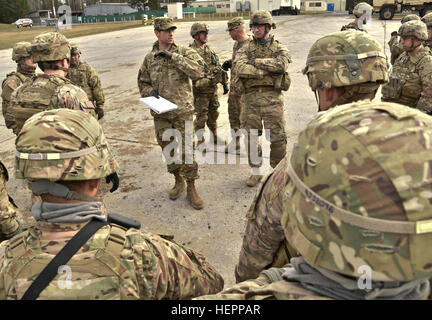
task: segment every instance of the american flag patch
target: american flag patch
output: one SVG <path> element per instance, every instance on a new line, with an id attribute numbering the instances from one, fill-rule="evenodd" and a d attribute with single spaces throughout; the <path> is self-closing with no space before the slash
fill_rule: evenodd
<path id="1" fill-rule="evenodd" d="M 87 108 L 94 109 L 95 108 L 92 102 L 91 101 L 87 101 L 86 104 Z"/>
<path id="2" fill-rule="evenodd" d="M 15 83 L 12 82 L 7 85 L 13 90 L 16 90 L 17 89 L 17 85 L 16 87 Z"/>

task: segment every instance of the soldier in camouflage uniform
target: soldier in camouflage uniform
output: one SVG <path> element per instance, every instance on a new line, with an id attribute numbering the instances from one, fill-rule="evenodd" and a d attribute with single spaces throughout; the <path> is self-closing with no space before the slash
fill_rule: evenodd
<path id="1" fill-rule="evenodd" d="M 391 55 L 391 64 L 393 65 L 396 60 L 400 55 L 403 51 L 400 41 L 400 38 L 397 31 L 395 31 L 391 33 L 391 37 L 388 43 L 390 49 Z M 401 19 L 401 24 L 404 24 L 405 22 L 412 21 L 419 21 L 420 17 L 415 14 L 408 14 Z"/>
<path id="2" fill-rule="evenodd" d="M 7 192 L 8 171 L 2 162 L 0 160 L 0 241 L 10 238 L 21 231 L 21 227 L 19 222 L 16 218 L 17 214 L 17 208 L 11 199 Z"/>
<path id="3" fill-rule="evenodd" d="M 32 58 L 33 62 L 37 62 L 39 67 L 44 73 L 36 75 L 29 79 L 16 90 L 12 93 L 11 107 L 16 126 L 13 133 L 18 134 L 26 120 L 34 114 L 45 110 L 61 108 L 75 109 L 84 111 L 96 116 L 95 109 L 91 101 L 89 101 L 85 92 L 80 88 L 76 86 L 69 80 L 65 78 L 68 71 L 70 55 L 70 46 L 67 40 L 61 33 L 52 32 L 39 35 L 32 40 Z"/>
<path id="4" fill-rule="evenodd" d="M 28 42 L 19 42 L 14 45 L 12 52 L 12 60 L 17 62 L 17 68 L 16 72 L 9 73 L 3 81 L 2 84 L 2 91 L 1 95 L 2 99 L 2 111 L 5 122 L 6 127 L 13 130 L 15 123 L 12 113 L 10 109 L 10 103 L 12 92 L 20 86 L 28 77 L 32 77 L 35 73 L 36 67 L 31 58 L 31 44 Z"/>
<path id="5" fill-rule="evenodd" d="M 390 77 L 390 82 L 382 87 L 382 101 L 397 102 L 420 110 L 428 114 L 432 114 L 432 57 L 428 48 L 423 47 L 423 41 L 428 39 L 427 27 L 422 21 L 408 21 L 401 26 L 398 32 L 401 37 L 401 43 L 404 51 L 394 63 Z"/>
<path id="6" fill-rule="evenodd" d="M 362 29 L 359 24 L 366 24 L 367 22 L 367 11 L 371 12 L 372 14 L 373 7 L 367 3 L 365 2 L 359 2 L 353 9 L 353 14 L 355 17 L 354 21 L 348 24 L 343 26 L 340 31 L 344 31 L 352 29 L 359 31 L 363 31 L 366 32 L 366 30 Z"/>
<path id="7" fill-rule="evenodd" d="M 161 114 L 151 113 L 154 118 L 155 132 L 158 143 L 163 150 L 172 141 L 162 141 L 163 133 L 169 129 L 176 129 L 181 133 L 182 141 L 177 141 L 182 147 L 182 163 L 167 163 L 168 172 L 175 176 L 175 185 L 171 190 L 169 194 L 170 199 L 175 200 L 179 197 L 185 188 L 184 178 L 187 182 L 187 197 L 195 209 L 202 209 L 204 204 L 197 192 L 194 183 L 198 176 L 198 165 L 193 159 L 193 150 L 186 150 L 185 141 L 186 137 L 185 126 L 186 121 L 193 121 L 193 97 L 191 79 L 195 81 L 204 76 L 204 61 L 195 50 L 174 44 L 174 32 L 176 28 L 171 18 L 155 18 L 154 31 L 158 40 L 154 44 L 151 52 L 146 55 L 138 75 L 138 87 L 142 97 L 153 96 L 157 97 L 161 96 L 177 105 L 179 109 Z M 186 155 L 190 158 L 191 161 L 185 161 Z M 189 142 L 194 138 L 190 136 Z"/>
<path id="8" fill-rule="evenodd" d="M 0 299 L 20 299 L 43 269 L 75 234 L 89 223 L 97 221 L 107 222 L 107 213 L 103 203 L 95 197 L 101 179 L 107 177 L 112 180 L 118 167 L 102 129 L 95 118 L 78 110 L 58 109 L 38 113 L 26 121 L 16 141 L 16 178 L 36 180 L 32 186 L 34 192 L 41 195 L 43 202 L 34 203 L 31 211 L 37 222 L 36 226 L 32 227 L 0 245 Z M 42 290 L 38 299 L 186 299 L 205 294 L 215 293 L 223 289 L 223 280 L 215 268 L 208 263 L 203 256 L 166 238 L 128 226 L 109 222 L 102 225 L 67 263 L 70 270 L 70 287 L 66 288 L 60 277 L 62 272 Z"/>
<path id="9" fill-rule="evenodd" d="M 86 93 L 89 99 L 95 106 L 95 111 L 98 115 L 98 119 L 102 119 L 104 115 L 104 110 L 103 110 L 105 99 L 100 79 L 96 70 L 87 63 L 87 62 L 80 60 L 81 51 L 76 43 L 70 42 L 71 47 L 71 51 L 70 66 L 68 70 L 67 78 L 69 79 L 76 85 L 83 89 Z"/>
<path id="10" fill-rule="evenodd" d="M 310 86 L 317 98 L 319 111 L 321 112 L 337 106 L 360 100 L 373 99 L 380 85 L 388 80 L 387 61 L 382 46 L 371 36 L 363 32 L 351 30 L 329 34 L 317 40 L 312 46 L 309 52 L 303 73 L 307 75 Z M 264 179 L 247 214 L 248 221 L 238 262 L 235 272 L 236 280 L 238 282 L 257 277 L 261 271 L 271 266 L 283 267 L 289 260 L 290 256 L 298 255 L 290 243 L 286 241 L 281 222 L 282 215 L 287 205 L 283 200 L 283 189 L 289 181 L 289 177 L 286 173 L 289 157 L 285 157 L 274 170 L 271 174 Z M 307 160 L 312 164 L 314 159 Z"/>
<path id="11" fill-rule="evenodd" d="M 286 237 L 299 252 L 301 257 L 291 259 L 291 264 L 282 268 L 271 268 L 261 273 L 257 279 L 242 282 L 213 296 L 201 298 L 220 299 L 289 299 L 296 300 L 313 299 L 364 300 L 368 299 L 405 300 L 426 299 L 431 291 L 429 281 L 432 276 L 432 254 L 429 249 L 432 238 L 432 207 L 429 177 L 424 177 L 425 166 L 432 161 L 431 145 L 423 142 L 431 138 L 432 118 L 417 110 L 393 103 L 363 101 L 337 107 L 318 116 L 300 133 L 286 168 L 287 183 L 280 187 L 284 205 L 281 224 Z"/>
<path id="12" fill-rule="evenodd" d="M 242 81 L 245 89 L 245 102 L 240 119 L 242 127 L 248 134 L 245 144 L 248 151 L 249 164 L 252 168 L 252 174 L 247 181 L 247 186 L 254 187 L 262 177 L 259 171 L 262 159 L 253 156 L 258 153 L 258 138 L 250 134 L 252 129 L 260 131 L 264 128 L 270 130 L 270 165 L 274 168 L 285 155 L 287 139 L 285 125 L 283 98 L 283 91 L 288 91 L 290 84 L 290 78 L 288 72 L 288 65 L 291 61 L 290 52 L 269 33 L 271 29 L 276 27 L 269 12 L 260 10 L 253 13 L 250 20 L 250 26 L 255 36 L 245 44 L 238 52 L 234 62 L 235 66 L 234 71 Z"/>
<path id="13" fill-rule="evenodd" d="M 428 40 L 424 42 L 424 45 L 430 49 L 431 51 L 432 49 L 432 12 L 429 13 L 422 17 L 421 21 L 425 23 L 427 27 L 428 33 Z"/>
<path id="14" fill-rule="evenodd" d="M 234 62 L 238 51 L 252 39 L 246 33 L 243 17 L 236 17 L 228 21 L 228 28 L 227 30 L 234 41 L 232 59 L 226 61 L 222 64 L 222 68 L 227 72 L 231 68 L 230 83 L 230 87 L 228 101 L 228 112 L 230 125 L 232 132 L 232 138 L 235 139 L 236 147 L 236 151 L 240 152 L 240 132 L 237 131 L 241 128 L 240 121 L 240 117 L 242 106 L 244 103 L 244 88 L 240 78 L 236 75 Z"/>
<path id="15" fill-rule="evenodd" d="M 219 104 L 217 90 L 217 84 L 221 83 L 224 89 L 223 94 L 228 94 L 228 88 L 227 84 L 228 78 L 226 71 L 222 70 L 218 57 L 213 49 L 207 44 L 209 28 L 207 24 L 195 22 L 191 27 L 190 33 L 194 41 L 188 46 L 195 50 L 202 58 L 204 62 L 204 77 L 193 81 L 193 89 L 195 113 L 196 115 L 194 126 L 195 131 L 204 129 L 206 123 L 213 135 L 213 141 L 215 145 L 218 141 L 217 132 L 217 121 L 219 114 L 218 110 Z M 204 135 L 198 140 L 197 147 L 204 142 Z"/>

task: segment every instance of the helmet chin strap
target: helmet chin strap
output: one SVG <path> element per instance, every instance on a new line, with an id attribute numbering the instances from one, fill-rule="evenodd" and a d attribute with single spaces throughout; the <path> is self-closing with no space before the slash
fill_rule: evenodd
<path id="1" fill-rule="evenodd" d="M 412 52 L 413 51 L 421 45 L 422 45 L 422 42 L 419 42 L 419 44 L 415 46 L 413 46 L 413 42 L 411 40 L 411 45 L 409 49 L 405 51 L 410 52 Z"/>

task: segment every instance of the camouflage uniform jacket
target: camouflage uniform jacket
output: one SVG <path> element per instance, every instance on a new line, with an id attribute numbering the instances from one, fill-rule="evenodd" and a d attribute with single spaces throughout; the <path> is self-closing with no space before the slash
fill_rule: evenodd
<path id="1" fill-rule="evenodd" d="M 405 52 L 400 55 L 393 66 L 392 72 L 389 77 L 389 82 L 382 87 L 382 100 L 399 103 L 416 108 L 428 114 L 432 113 L 432 57 L 428 48 L 421 48 L 414 56 L 410 56 Z"/>
<path id="2" fill-rule="evenodd" d="M 392 35 L 388 43 L 390 49 L 391 55 L 391 64 L 393 65 L 398 57 L 402 54 L 403 50 L 401 45 L 400 43 L 400 39 L 398 35 L 394 35 L 393 37 Z"/>
<path id="3" fill-rule="evenodd" d="M 271 266 L 275 259 L 279 248 L 284 244 L 285 237 L 281 221 L 283 213 L 283 191 L 289 180 L 288 174 L 286 173 L 289 157 L 285 157 L 267 177 L 263 179 L 250 208 L 247 213 L 248 221 L 238 262 L 235 271 L 236 282 L 239 282 L 256 278 L 261 271 Z"/>
<path id="4" fill-rule="evenodd" d="M 65 274 L 60 273 L 41 293 L 39 299 L 146 299 L 187 299 L 206 294 L 219 292 L 223 287 L 223 279 L 211 265 L 200 254 L 154 234 L 134 229 L 127 230 L 114 224 L 101 227 L 67 264 L 71 281 L 67 287 Z M 39 221 L 35 226 L 0 244 L 0 299 L 20 299 L 35 278 L 75 233 L 87 223 L 51 223 Z"/>
<path id="5" fill-rule="evenodd" d="M 138 85 L 141 96 L 144 97 L 150 96 L 153 90 L 157 91 L 159 95 L 172 102 L 178 105 L 178 109 L 156 116 L 159 118 L 171 119 L 186 114 L 192 114 L 194 109 L 192 87 L 192 80 L 198 80 L 204 76 L 204 64 L 203 60 L 195 50 L 182 46 L 172 45 L 169 51 L 173 57 L 169 59 L 159 56 L 155 58 L 155 54 L 159 52 L 158 45 L 158 41 L 156 41 L 151 52 L 146 55 L 138 75 Z M 151 115 L 156 115 L 152 110 Z"/>
<path id="6" fill-rule="evenodd" d="M 18 89 L 13 92 L 10 105 L 17 127 L 17 133 L 20 131 L 24 122 L 34 114 L 43 111 L 52 109 L 65 108 L 85 111 L 91 114 L 97 119 L 94 106 L 92 102 L 88 100 L 86 93 L 80 88 L 76 86 L 69 80 L 64 77 L 56 75 L 38 74 L 26 80 Z"/>
<path id="7" fill-rule="evenodd" d="M 200 93 L 214 93 L 217 89 L 217 83 L 221 83 L 222 85 L 227 84 L 227 73 L 222 68 L 218 57 L 214 50 L 208 45 L 204 43 L 204 49 L 197 45 L 195 41 L 191 42 L 188 46 L 193 49 L 203 58 L 204 64 L 204 78 L 194 81 L 193 82 L 193 91 Z"/>
<path id="8" fill-rule="evenodd" d="M 365 32 L 367 31 L 360 28 L 359 27 L 357 23 L 353 22 L 352 22 L 346 25 L 342 26 L 341 31 L 345 31 L 347 30 L 354 29 L 359 31 L 363 31 Z"/>
<path id="9" fill-rule="evenodd" d="M 6 127 L 9 129 L 13 129 L 15 122 L 13 118 L 13 115 L 10 109 L 10 102 L 13 91 L 17 89 L 27 78 L 27 76 L 17 71 L 7 74 L 6 78 L 2 81 L 2 91 L 1 95 L 2 99 L 2 108 L 3 116 L 5 120 Z"/>
<path id="10" fill-rule="evenodd" d="M 12 236 L 19 231 L 20 225 L 17 219 L 16 220 L 17 209 L 7 193 L 6 189 L 8 177 L 8 173 L 6 168 L 0 160 L 0 242 Z"/>
<path id="11" fill-rule="evenodd" d="M 74 84 L 82 88 L 86 93 L 89 99 L 89 100 L 93 102 L 96 108 L 103 108 L 105 100 L 104 94 L 102 88 L 100 79 L 96 70 L 87 63 L 79 60 L 77 66 L 72 68 L 69 68 L 67 78 L 71 80 Z"/>
<path id="12" fill-rule="evenodd" d="M 292 61 L 288 49 L 286 48 L 271 36 L 272 38 L 263 45 L 258 42 L 254 37 L 245 44 L 238 52 L 236 58 L 233 63 L 235 65 L 234 72 L 242 79 L 245 89 L 261 86 L 273 87 L 277 90 L 283 75 L 288 76 L 288 65 Z M 264 75 L 264 71 L 268 71 L 268 75 Z"/>
<path id="13" fill-rule="evenodd" d="M 330 298 L 321 296 L 316 293 L 306 289 L 299 282 L 290 282 L 283 280 L 271 283 L 266 276 L 261 275 L 257 278 L 239 283 L 216 294 L 203 296 L 195 299 L 198 300 L 333 300 Z"/>
<path id="14" fill-rule="evenodd" d="M 248 36 L 249 37 L 245 40 L 241 42 L 236 41 L 233 46 L 233 52 L 231 62 L 232 63 L 230 81 L 230 93 L 232 93 L 236 95 L 240 95 L 244 93 L 244 88 L 239 76 L 237 75 L 235 66 L 236 66 L 235 60 L 238 52 L 241 49 L 247 44 L 248 44 L 248 41 L 252 40 L 252 37 Z"/>

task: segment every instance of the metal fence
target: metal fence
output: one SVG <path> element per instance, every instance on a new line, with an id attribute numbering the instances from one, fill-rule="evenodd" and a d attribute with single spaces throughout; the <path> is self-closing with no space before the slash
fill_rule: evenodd
<path id="1" fill-rule="evenodd" d="M 94 23 L 117 22 L 138 20 L 142 20 L 142 15 L 146 14 L 149 20 L 153 14 L 154 17 L 162 17 L 168 11 L 162 10 L 151 10 L 147 11 L 140 11 L 128 14 L 116 15 L 83 16 L 81 17 L 81 21 L 75 16 L 72 17 L 72 24 L 89 23 Z M 183 20 L 205 19 L 207 18 L 211 19 L 224 18 L 222 17 L 229 18 L 239 16 L 250 17 L 251 13 L 249 12 L 216 13 L 216 7 L 200 7 L 196 8 L 184 8 L 184 13 L 191 13 L 195 12 L 195 19 L 189 14 L 185 14 Z"/>

